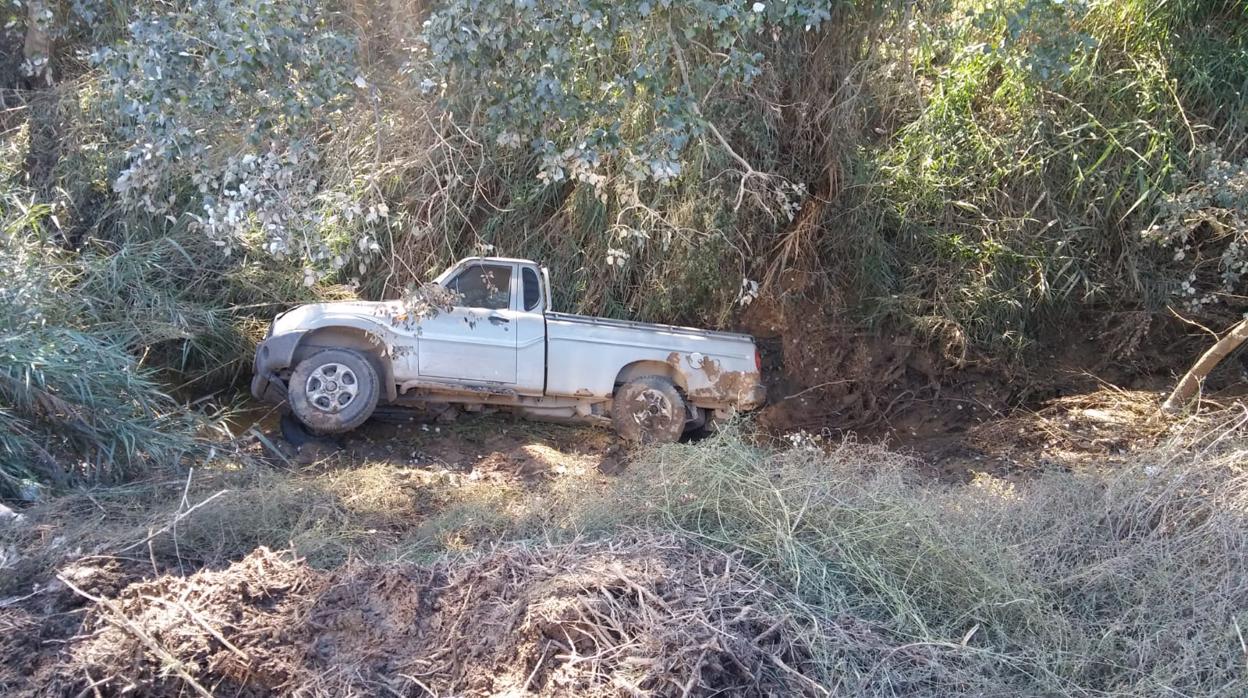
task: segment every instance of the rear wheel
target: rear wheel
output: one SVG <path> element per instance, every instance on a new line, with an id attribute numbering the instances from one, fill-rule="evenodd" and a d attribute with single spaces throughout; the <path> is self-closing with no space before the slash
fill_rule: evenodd
<path id="1" fill-rule="evenodd" d="M 685 430 L 687 411 L 684 400 L 671 381 L 661 376 L 642 376 L 632 380 L 617 389 L 612 406 L 612 418 L 614 427 L 618 434 L 627 440 L 644 443 L 676 442 Z"/>
<path id="2" fill-rule="evenodd" d="M 322 434 L 341 433 L 358 427 L 371 416 L 379 400 L 380 384 L 376 371 L 369 360 L 361 353 L 350 349 L 327 349 L 307 357 L 296 366 L 290 377 L 288 393 L 288 401 L 294 415 L 312 431 Z"/>

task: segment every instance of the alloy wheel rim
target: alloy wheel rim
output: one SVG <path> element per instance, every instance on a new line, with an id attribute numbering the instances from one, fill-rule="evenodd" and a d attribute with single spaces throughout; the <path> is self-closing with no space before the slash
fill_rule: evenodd
<path id="1" fill-rule="evenodd" d="M 331 414 L 337 414 L 354 402 L 360 391 L 358 378 L 350 368 L 340 363 L 328 363 L 318 367 L 307 380 L 305 384 L 305 393 L 310 404 L 319 411 Z"/>

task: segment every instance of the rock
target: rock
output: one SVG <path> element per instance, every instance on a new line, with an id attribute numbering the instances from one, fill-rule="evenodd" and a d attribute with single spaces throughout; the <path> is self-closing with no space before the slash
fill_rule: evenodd
<path id="1" fill-rule="evenodd" d="M 19 523 L 25 519 L 24 515 L 18 513 L 3 503 L 0 503 L 0 523 L 10 522 Z"/>
<path id="2" fill-rule="evenodd" d="M 43 489 L 40 484 L 31 480 L 22 480 L 18 488 L 18 498 L 23 501 L 32 503 L 40 501 L 43 497 Z"/>

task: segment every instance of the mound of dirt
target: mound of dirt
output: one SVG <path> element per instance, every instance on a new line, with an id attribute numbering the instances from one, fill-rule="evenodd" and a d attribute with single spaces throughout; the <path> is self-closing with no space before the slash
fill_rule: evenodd
<path id="1" fill-rule="evenodd" d="M 839 299 L 824 297 L 794 273 L 781 281 L 782 292 L 776 297 L 765 296 L 750 304 L 742 318 L 742 328 L 758 339 L 770 403 L 759 413 L 758 422 L 767 431 L 778 434 L 799 430 L 821 431 L 829 428 L 873 437 L 897 431 L 927 434 L 954 431 L 1004 412 L 1013 398 L 1000 372 L 967 366 L 965 339 L 951 328 L 942 342 L 904 334 L 881 334 L 863 330 Z"/>
<path id="2" fill-rule="evenodd" d="M 798 695 L 812 693 L 811 654 L 798 623 L 778 611 L 764 584 L 734 559 L 662 538 L 612 544 L 510 545 L 483 556 L 429 565 L 348 565 L 332 571 L 317 571 L 299 560 L 261 548 L 223 570 L 204 570 L 185 578 L 169 576 L 130 585 L 111 598 L 93 597 L 81 633 L 67 643 L 49 684 L 33 689 L 61 694 L 135 692 L 142 695 L 426 695 Z"/>

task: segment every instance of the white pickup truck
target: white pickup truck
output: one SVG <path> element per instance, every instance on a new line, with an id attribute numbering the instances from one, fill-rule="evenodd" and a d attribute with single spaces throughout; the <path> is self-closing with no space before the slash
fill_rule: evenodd
<path id="1" fill-rule="evenodd" d="M 479 257 L 461 260 L 433 282 L 450 292 L 454 307 L 412 319 L 400 301 L 343 302 L 303 305 L 277 316 L 256 353 L 251 391 L 258 400 L 287 403 L 295 416 L 315 433 L 336 433 L 351 430 L 366 421 L 379 403 L 453 406 L 473 412 L 492 407 L 512 410 L 530 418 L 610 423 L 623 438 L 638 441 L 675 441 L 686 431 L 732 412 L 757 408 L 765 401 L 756 346 L 747 335 L 551 312 L 548 271 L 530 260 Z"/>

